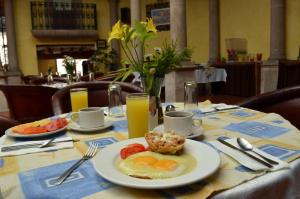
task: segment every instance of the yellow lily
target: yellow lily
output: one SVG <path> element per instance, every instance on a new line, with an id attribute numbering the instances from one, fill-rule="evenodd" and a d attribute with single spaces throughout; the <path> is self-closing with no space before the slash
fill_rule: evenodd
<path id="1" fill-rule="evenodd" d="M 121 22 L 120 20 L 113 26 L 112 31 L 109 35 L 108 42 L 109 43 L 112 41 L 110 40 L 117 39 L 121 39 L 122 37 L 122 31 Z"/>
<path id="2" fill-rule="evenodd" d="M 146 28 L 147 32 L 152 32 L 156 33 L 157 31 L 157 30 L 153 22 L 153 19 L 152 18 L 148 18 L 147 21 Z"/>

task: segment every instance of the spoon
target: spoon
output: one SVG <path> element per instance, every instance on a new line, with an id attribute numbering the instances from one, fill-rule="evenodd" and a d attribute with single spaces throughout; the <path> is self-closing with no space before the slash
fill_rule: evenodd
<path id="1" fill-rule="evenodd" d="M 266 161 L 270 163 L 271 164 L 277 164 L 275 165 L 279 164 L 279 163 L 264 156 L 258 153 L 253 150 L 253 147 L 246 139 L 238 137 L 237 140 L 238 145 L 244 150 L 247 151 L 251 151 L 258 155 Z"/>
<path id="2" fill-rule="evenodd" d="M 43 148 L 48 146 L 57 138 L 53 138 L 49 140 L 44 142 L 44 143 L 39 146 L 39 148 Z"/>
<path id="3" fill-rule="evenodd" d="M 166 108 L 165 112 L 175 111 L 175 106 L 173 105 L 167 105 Z"/>

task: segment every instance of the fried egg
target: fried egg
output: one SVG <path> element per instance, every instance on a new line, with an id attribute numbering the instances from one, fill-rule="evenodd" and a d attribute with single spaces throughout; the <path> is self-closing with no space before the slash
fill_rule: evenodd
<path id="1" fill-rule="evenodd" d="M 116 163 L 116 167 L 123 173 L 130 176 L 142 178 L 159 179 L 169 178 L 176 177 L 189 172 L 195 167 L 196 161 L 194 157 L 188 154 L 183 154 L 179 156 L 175 155 L 165 155 L 149 151 L 137 153 L 123 160 L 119 159 Z"/>

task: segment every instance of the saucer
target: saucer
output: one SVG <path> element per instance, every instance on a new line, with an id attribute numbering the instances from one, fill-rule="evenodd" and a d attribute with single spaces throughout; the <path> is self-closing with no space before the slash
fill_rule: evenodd
<path id="1" fill-rule="evenodd" d="M 201 127 L 193 127 L 192 131 L 193 132 L 189 135 L 185 137 L 190 139 L 198 137 L 202 135 L 203 135 L 203 128 Z M 163 132 L 164 130 L 164 126 L 162 123 L 161 125 L 157 126 L 153 129 L 154 131 Z"/>
<path id="2" fill-rule="evenodd" d="M 71 122 L 69 123 L 68 128 L 72 130 L 82 132 L 86 132 L 99 131 L 107 128 L 111 126 L 112 126 L 112 122 L 110 121 L 105 121 L 105 123 L 101 126 L 96 127 L 92 128 L 84 128 L 80 127 L 77 123 Z"/>

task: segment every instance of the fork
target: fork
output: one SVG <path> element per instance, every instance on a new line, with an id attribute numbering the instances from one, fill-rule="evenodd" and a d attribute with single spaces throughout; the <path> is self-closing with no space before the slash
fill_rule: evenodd
<path id="1" fill-rule="evenodd" d="M 73 171 L 77 168 L 84 162 L 89 159 L 90 159 L 96 155 L 98 147 L 98 144 L 96 143 L 92 143 L 82 158 L 79 160 L 71 167 L 60 176 L 56 181 L 56 185 L 59 185 L 63 183 Z"/>

